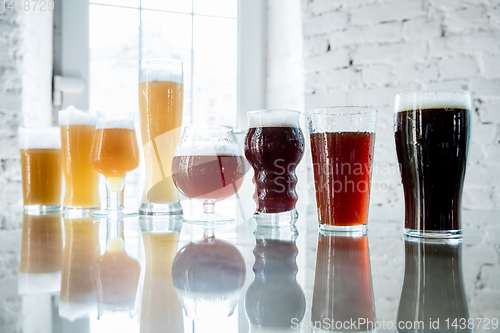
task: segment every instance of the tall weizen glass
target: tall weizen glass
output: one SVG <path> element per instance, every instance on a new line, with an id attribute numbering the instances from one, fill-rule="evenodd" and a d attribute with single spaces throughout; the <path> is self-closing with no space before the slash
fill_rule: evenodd
<path id="1" fill-rule="evenodd" d="M 245 156 L 254 170 L 255 193 L 254 197 L 257 207 L 253 217 L 259 226 L 283 226 L 295 224 L 298 214 L 295 207 L 298 197 L 295 189 L 297 182 L 295 170 L 304 153 L 304 137 L 300 128 L 299 119 L 300 112 L 292 110 L 264 110 L 248 112 L 249 126 L 246 136 L 244 146 Z"/>
<path id="2" fill-rule="evenodd" d="M 145 181 L 143 198 L 139 211 L 140 215 L 182 215 L 182 208 L 179 199 L 179 195 L 172 179 L 172 161 L 175 150 L 180 137 L 183 109 L 183 65 L 180 61 L 169 59 L 147 59 L 140 61 L 139 84 L 139 104 L 142 140 L 144 156 Z"/>
<path id="3" fill-rule="evenodd" d="M 60 209 L 61 205 L 62 174 L 61 163 L 61 149 L 60 133 L 58 127 L 36 128 L 26 128 L 20 127 L 18 130 L 18 146 L 21 158 L 23 196 L 24 211 L 31 213 L 35 213 L 52 211 Z"/>
<path id="4" fill-rule="evenodd" d="M 320 230 L 333 231 L 361 231 L 367 229 L 368 214 L 370 194 L 376 123 L 377 110 L 368 108 L 354 107 L 333 107 L 308 111 L 310 137 L 319 224 Z"/>
<path id="5" fill-rule="evenodd" d="M 395 120 L 394 127 L 396 147 L 401 174 L 405 201 L 405 233 L 416 237 L 449 238 L 461 237 L 461 215 L 462 193 L 466 169 L 470 132 L 470 116 L 471 102 L 470 93 L 466 91 L 423 92 L 400 93 L 395 100 Z"/>
<path id="6" fill-rule="evenodd" d="M 92 166 L 90 160 L 90 155 L 96 122 L 96 116 L 87 112 L 81 111 L 71 106 L 65 110 L 59 111 L 59 122 L 61 133 L 61 146 L 62 164 L 66 187 L 63 205 L 65 212 L 80 212 L 83 210 L 98 209 L 100 205 L 98 188 L 99 182 L 99 174 Z"/>

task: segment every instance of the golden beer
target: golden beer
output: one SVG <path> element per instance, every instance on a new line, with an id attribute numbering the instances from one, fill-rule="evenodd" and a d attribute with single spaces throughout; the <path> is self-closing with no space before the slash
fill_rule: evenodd
<path id="1" fill-rule="evenodd" d="M 103 129 L 96 129 L 94 136 L 92 148 L 90 156 L 92 166 L 106 177 L 125 177 L 126 172 L 133 170 L 139 166 L 139 151 L 137 143 L 135 130 L 123 128 L 105 128 Z"/>
<path id="2" fill-rule="evenodd" d="M 18 128 L 22 175 L 23 201 L 26 210 L 42 210 L 59 209 L 61 204 L 62 175 L 61 166 L 60 134 L 56 127 L 49 128 Z"/>
<path id="3" fill-rule="evenodd" d="M 99 174 L 92 166 L 90 160 L 90 155 L 95 128 L 95 117 L 89 114 L 78 110 L 72 109 L 59 112 L 59 121 L 61 133 L 62 148 L 62 166 L 65 179 L 66 191 L 63 204 L 65 209 L 78 208 L 90 209 L 99 207 L 100 203 L 98 190 Z"/>

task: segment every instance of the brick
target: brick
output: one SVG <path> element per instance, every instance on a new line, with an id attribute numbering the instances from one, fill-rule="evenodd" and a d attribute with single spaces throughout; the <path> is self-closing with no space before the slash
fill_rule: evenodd
<path id="1" fill-rule="evenodd" d="M 406 19 L 417 17 L 425 15 L 424 7 L 422 1 L 416 1 L 413 0 L 409 1 L 400 1 L 374 6 L 367 6 L 351 10 L 351 24 L 358 25 L 370 24 L 391 21 L 399 21 Z"/>
<path id="2" fill-rule="evenodd" d="M 418 40 L 425 39 L 425 40 L 437 38 L 441 37 L 441 21 L 437 18 L 430 19 L 426 17 L 422 17 L 420 18 L 414 18 L 404 22 L 403 25 L 404 36 L 410 40 Z"/>
<path id="3" fill-rule="evenodd" d="M 481 97 L 498 97 L 500 90 L 500 79 L 494 79 L 480 78 L 471 79 L 470 88 L 471 92 L 475 93 L 476 96 Z"/>
<path id="4" fill-rule="evenodd" d="M 483 59 L 483 76 L 487 78 L 500 78 L 500 55 L 484 55 L 482 61 Z"/>
<path id="5" fill-rule="evenodd" d="M 314 94 L 306 93 L 305 98 L 305 106 L 307 110 L 316 108 L 334 106 L 342 106 L 350 104 L 349 93 L 348 91 L 336 90 L 317 90 Z"/>
<path id="6" fill-rule="evenodd" d="M 349 59 L 350 59 L 348 50 L 344 48 L 333 50 L 313 57 L 308 58 L 304 60 L 304 67 L 305 73 L 309 73 L 319 71 L 328 70 L 333 68 L 337 68 L 344 67 L 349 65 Z"/>
<path id="7" fill-rule="evenodd" d="M 431 0 L 431 4 L 435 7 L 443 12 L 446 12 L 459 9 L 463 9 L 468 7 L 471 5 L 477 5 L 478 1 L 474 0 Z"/>
<path id="8" fill-rule="evenodd" d="M 363 82 L 367 85 L 371 85 L 378 86 L 390 81 L 394 81 L 396 77 L 393 70 L 393 65 L 389 64 L 373 64 L 364 67 L 362 73 L 363 78 Z"/>
<path id="9" fill-rule="evenodd" d="M 318 73 L 314 73 L 306 75 L 305 82 L 307 86 L 311 89 L 315 90 L 328 89 L 342 89 L 354 87 L 359 87 L 361 80 L 361 74 L 352 67 L 347 67 L 349 68 L 333 69 L 329 70 Z"/>
<path id="10" fill-rule="evenodd" d="M 481 32 L 460 36 L 452 36 L 435 39 L 429 41 L 430 46 L 429 51 L 429 55 L 438 57 L 449 56 L 456 56 L 457 53 L 461 54 L 474 55 L 480 52 L 496 52 L 500 50 L 500 46 L 498 42 L 500 39 L 500 31 L 495 31 L 491 32 Z"/>
<path id="11" fill-rule="evenodd" d="M 497 124 L 500 124 L 500 100 L 498 99 L 486 99 L 480 104 L 475 105 L 479 108 L 480 118 L 481 122 L 489 122 Z"/>
<path id="12" fill-rule="evenodd" d="M 382 63 L 388 63 L 396 61 L 401 61 L 405 59 L 416 59 L 414 60 L 423 59 L 427 53 L 426 43 L 422 41 L 414 41 L 388 45 L 361 45 L 354 51 L 353 64 L 357 65 L 359 64 Z"/>
<path id="13" fill-rule="evenodd" d="M 343 1 L 331 0 L 318 0 L 314 1 L 306 0 L 302 0 L 302 9 L 304 13 L 309 16 L 313 16 L 322 14 L 326 12 L 337 11 L 341 9 L 343 5 Z"/>
<path id="14" fill-rule="evenodd" d="M 329 41 L 326 36 L 316 36 L 314 37 L 305 38 L 304 41 L 304 56 L 305 58 L 326 53 L 330 44 Z M 331 45 L 330 48 L 331 50 Z"/>
<path id="15" fill-rule="evenodd" d="M 473 77 L 477 75 L 479 71 L 478 63 L 475 58 L 469 57 L 458 57 L 456 58 L 446 58 L 440 61 L 441 67 L 441 73 L 440 78 L 444 80 Z"/>
<path id="16" fill-rule="evenodd" d="M 469 186 L 464 186 L 463 197 L 463 208 L 471 210 L 490 210 L 494 208 L 494 204 L 492 198 L 492 190 L 479 186 L 471 185 Z"/>
<path id="17" fill-rule="evenodd" d="M 443 23 L 445 29 L 447 33 L 464 33 L 476 31 L 487 28 L 489 20 L 486 12 L 485 8 L 481 7 L 470 7 L 464 9 L 448 12 L 445 15 Z"/>
<path id="18" fill-rule="evenodd" d="M 309 36 L 313 35 L 326 34 L 331 32 L 337 30 L 345 28 L 348 24 L 348 14 L 344 12 L 329 12 L 331 13 L 326 13 L 320 16 L 316 16 L 310 19 L 305 21 L 303 25 L 303 32 L 304 36 Z"/>

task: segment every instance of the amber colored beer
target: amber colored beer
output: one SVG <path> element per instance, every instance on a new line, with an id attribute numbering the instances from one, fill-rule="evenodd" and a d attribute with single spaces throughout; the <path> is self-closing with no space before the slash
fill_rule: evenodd
<path id="1" fill-rule="evenodd" d="M 142 302 L 142 307 L 140 325 L 140 333 L 167 332 L 183 332 L 184 330 L 182 306 L 177 296 L 172 278 L 172 267 L 174 258 L 176 254 L 179 240 L 179 233 L 175 232 L 143 232 L 142 234 L 144 243 L 146 262 Z"/>
<path id="2" fill-rule="evenodd" d="M 136 137 L 135 130 L 123 128 L 105 128 L 95 130 L 93 148 L 90 155 L 92 166 L 106 177 L 125 177 L 126 172 L 133 170 L 139 166 L 139 152 Z"/>
<path id="3" fill-rule="evenodd" d="M 50 214 L 30 215 L 24 214 L 23 221 L 21 251 L 21 256 L 19 272 L 24 273 L 48 273 L 60 271 L 63 245 L 61 214 Z"/>
<path id="4" fill-rule="evenodd" d="M 25 206 L 37 205 L 48 206 L 60 206 L 61 202 L 62 175 L 61 170 L 61 149 L 20 149 L 21 163 L 22 170 L 23 202 Z"/>
<path id="5" fill-rule="evenodd" d="M 94 208 L 101 206 L 98 192 L 99 174 L 92 166 L 90 162 L 90 155 L 94 131 L 94 125 L 82 125 L 75 124 L 71 125 L 61 125 L 62 152 L 62 162 L 66 188 L 66 193 L 64 199 L 64 207 L 71 207 Z"/>
<path id="6" fill-rule="evenodd" d="M 139 103 L 141 126 L 142 141 L 144 152 L 146 175 L 143 202 L 152 203 L 170 203 L 178 200 L 179 196 L 172 179 L 172 160 L 180 135 L 183 105 L 183 84 L 178 82 L 160 81 L 139 82 Z"/>

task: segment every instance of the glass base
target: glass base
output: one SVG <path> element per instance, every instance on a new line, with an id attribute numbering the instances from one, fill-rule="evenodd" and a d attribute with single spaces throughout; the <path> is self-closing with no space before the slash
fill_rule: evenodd
<path id="1" fill-rule="evenodd" d="M 253 218 L 258 226 L 273 227 L 279 227 L 286 226 L 295 225 L 298 218 L 298 213 L 295 208 L 289 211 L 280 213 L 270 213 L 254 212 Z"/>
<path id="2" fill-rule="evenodd" d="M 443 239 L 451 239 L 462 238 L 462 229 L 454 230 L 440 230 L 436 231 L 426 230 L 420 230 L 405 228 L 404 230 L 404 234 L 410 237 L 422 238 Z"/>
<path id="3" fill-rule="evenodd" d="M 319 227 L 320 231 L 325 232 L 359 232 L 363 233 L 367 231 L 367 224 L 349 226 L 329 225 L 319 222 Z"/>
<path id="4" fill-rule="evenodd" d="M 165 216 L 166 215 L 183 215 L 183 210 L 180 201 L 169 203 L 150 203 L 142 202 L 139 211 L 139 215 Z"/>
<path id="5" fill-rule="evenodd" d="M 133 211 L 126 209 L 110 210 L 112 209 L 105 209 L 101 210 L 93 211 L 91 215 L 94 217 L 111 218 L 116 218 L 131 217 L 136 216 L 139 214 L 135 211 Z"/>
<path id="6" fill-rule="evenodd" d="M 48 213 L 53 212 L 57 212 L 61 210 L 61 206 L 59 205 L 48 206 L 46 205 L 25 205 L 24 208 L 24 212 L 29 215 L 35 215 Z"/>
<path id="7" fill-rule="evenodd" d="M 207 229 L 212 229 L 226 224 L 233 223 L 236 219 L 229 217 L 216 213 L 203 213 L 193 218 L 184 218 L 183 221 L 184 223 L 189 224 L 197 225 Z"/>

